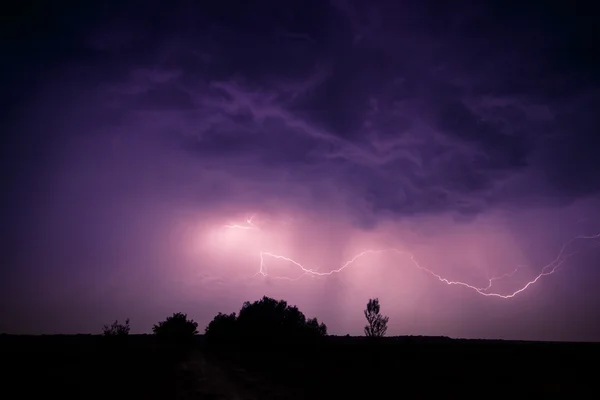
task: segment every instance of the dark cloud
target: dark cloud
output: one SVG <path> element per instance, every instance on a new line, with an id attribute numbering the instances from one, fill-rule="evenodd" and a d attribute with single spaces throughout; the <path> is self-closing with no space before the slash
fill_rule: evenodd
<path id="1" fill-rule="evenodd" d="M 156 89 L 151 89 L 141 95 L 136 96 L 135 106 L 140 107 L 138 108 L 149 110 L 156 109 L 163 110 L 168 109 L 179 110 L 192 109 L 194 105 L 188 93 L 182 90 L 174 88 L 154 88 Z"/>
<path id="2" fill-rule="evenodd" d="M 527 161 L 533 149 L 530 144 L 530 133 L 510 127 L 508 132 L 503 132 L 501 123 L 494 123 L 471 111 L 463 102 L 450 99 L 446 101 L 440 99 L 437 112 L 436 124 L 440 131 L 467 144 L 476 148 L 487 156 L 484 165 L 472 165 L 472 169 L 486 170 L 519 169 L 527 166 Z M 500 111 L 498 117 L 504 122 L 512 119 Z"/>
<path id="3" fill-rule="evenodd" d="M 92 14 L 79 9 L 80 15 L 97 18 L 80 40 L 70 39 L 62 57 L 71 58 L 78 47 L 82 66 L 94 64 L 104 55 L 103 68 L 114 73 L 106 74 L 96 68 L 88 73 L 106 78 L 117 107 L 195 113 L 201 122 L 195 127 L 181 120 L 166 133 L 183 139 L 181 146 L 205 159 L 219 160 L 212 167 L 234 171 L 243 165 L 258 174 L 260 169 L 285 168 L 300 183 L 308 186 L 316 174 L 332 181 L 349 196 L 364 196 L 371 211 L 384 210 L 401 214 L 471 210 L 483 208 L 492 197 L 495 205 L 527 194 L 493 192 L 508 177 L 527 171 L 546 171 L 538 179 L 547 179 L 547 190 L 560 191 L 565 198 L 592 194 L 598 189 L 592 171 L 596 165 L 590 131 L 597 121 L 593 112 L 587 112 L 582 91 L 596 91 L 591 65 L 598 61 L 587 50 L 589 38 L 569 22 L 554 31 L 561 9 L 525 9 L 515 13 L 501 7 L 469 5 L 444 11 L 432 6 L 369 4 L 342 1 L 303 3 L 303 8 L 270 5 L 267 13 L 258 5 L 217 3 L 200 7 L 183 2 L 166 10 L 156 4 L 131 3 L 116 13 Z M 80 25 L 68 18 L 64 34 Z M 130 14 L 144 15 L 131 23 Z M 102 28 L 108 23 L 115 27 L 110 32 Z"/>
<path id="4" fill-rule="evenodd" d="M 546 142 L 540 144 L 543 156 L 539 168 L 543 168 L 542 172 L 552 187 L 554 193 L 558 193 L 575 197 L 588 195 L 597 193 L 600 188 L 600 176 L 593 171 L 597 171 L 599 166 L 598 151 L 600 147 L 600 139 L 595 132 L 600 124 L 600 117 L 596 111 L 594 105 L 599 100 L 598 93 L 591 96 L 587 95 L 581 100 L 575 102 L 566 110 L 557 116 L 556 123 L 558 125 L 557 134 Z"/>

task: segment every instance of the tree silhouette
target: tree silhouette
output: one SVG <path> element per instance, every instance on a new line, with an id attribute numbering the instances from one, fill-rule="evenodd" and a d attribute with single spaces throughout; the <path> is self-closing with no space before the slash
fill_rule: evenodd
<path id="1" fill-rule="evenodd" d="M 111 325 L 104 325 L 103 330 L 103 336 L 108 337 L 120 337 L 129 335 L 130 329 L 129 322 L 129 318 L 127 318 L 124 324 L 120 324 L 116 319 Z"/>
<path id="2" fill-rule="evenodd" d="M 163 341 L 175 344 L 184 344 L 191 343 L 194 337 L 198 333 L 197 329 L 198 323 L 192 320 L 188 320 L 186 314 L 180 313 L 175 313 L 167 319 L 154 325 L 152 329 L 157 338 Z"/>
<path id="3" fill-rule="evenodd" d="M 305 315 L 295 306 L 289 306 L 285 300 L 278 300 L 264 296 L 261 300 L 251 303 L 246 301 L 242 307 L 237 318 L 238 328 L 241 334 L 251 337 L 273 338 L 274 337 L 285 338 L 315 336 L 322 336 L 326 335 L 327 329 L 324 323 L 319 324 L 316 318 L 307 322 Z"/>
<path id="4" fill-rule="evenodd" d="M 225 314 L 219 312 L 207 326 L 205 329 L 205 336 L 207 340 L 214 342 L 226 342 L 234 339 L 236 332 L 236 324 L 237 322 L 235 313 Z"/>
<path id="5" fill-rule="evenodd" d="M 365 335 L 369 337 L 381 337 L 385 336 L 387 329 L 387 324 L 389 317 L 380 315 L 380 306 L 378 298 L 370 299 L 367 304 L 367 308 L 364 310 L 364 314 L 367 320 L 368 324 L 364 329 Z"/>
<path id="6" fill-rule="evenodd" d="M 251 340 L 255 342 L 278 342 L 283 340 L 321 337 L 327 335 L 327 326 L 323 323 L 319 323 L 316 318 L 306 319 L 305 315 L 295 306 L 289 306 L 285 300 L 277 300 L 265 296 L 261 299 L 252 303 L 248 302 L 244 303 L 237 317 L 235 313 L 229 315 L 220 313 L 212 320 L 206 328 L 206 339 L 216 342 L 236 339 L 242 341 Z"/>
<path id="7" fill-rule="evenodd" d="M 319 323 L 317 319 L 318 318 L 311 318 L 306 321 L 306 324 L 308 328 L 309 332 L 313 333 L 316 336 L 326 336 L 327 334 L 327 328 L 325 324 L 323 323 Z"/>

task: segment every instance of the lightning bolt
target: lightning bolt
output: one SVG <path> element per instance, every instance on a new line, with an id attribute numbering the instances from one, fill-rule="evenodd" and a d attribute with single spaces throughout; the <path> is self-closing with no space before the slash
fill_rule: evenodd
<path id="1" fill-rule="evenodd" d="M 427 268 L 421 266 L 412 254 L 406 251 L 390 248 L 377 250 L 371 249 L 360 252 L 338 268 L 327 272 L 319 272 L 317 268 L 308 268 L 289 257 L 260 250 L 260 263 L 258 272 L 254 274 L 281 280 L 297 281 L 307 276 L 313 278 L 330 276 L 341 272 L 350 267 L 360 259 L 368 255 L 390 253 L 406 257 L 414 267 L 435 278 L 442 283 L 455 286 L 461 286 L 471 290 L 482 296 L 510 299 L 525 291 L 544 277 L 553 274 L 565 263 L 568 258 L 574 256 L 578 252 L 566 253 L 569 246 L 577 240 L 591 240 L 600 238 L 600 233 L 593 235 L 581 235 L 574 237 L 563 244 L 555 259 L 543 267 L 535 277 L 511 293 L 504 294 L 491 291 L 494 282 L 503 279 L 513 277 L 523 266 L 518 266 L 514 271 L 488 279 L 488 285 L 484 287 L 479 287 L 465 282 L 450 280 Z M 301 271 L 300 275 L 294 278 L 282 276 L 272 276 L 267 273 L 266 258 L 281 260 L 290 263 Z M 246 221 L 248 225 L 225 225 L 226 228 L 249 229 L 258 228 L 251 222 L 254 216 Z M 593 247 L 599 246 L 600 242 L 594 243 Z"/>
<path id="2" fill-rule="evenodd" d="M 237 224 L 230 224 L 224 225 L 224 228 L 231 229 L 242 229 L 246 230 L 253 229 L 258 229 L 258 227 L 253 223 L 254 217 L 255 219 L 255 214 L 253 214 L 253 215 L 246 219 L 245 221 L 245 225 Z"/>

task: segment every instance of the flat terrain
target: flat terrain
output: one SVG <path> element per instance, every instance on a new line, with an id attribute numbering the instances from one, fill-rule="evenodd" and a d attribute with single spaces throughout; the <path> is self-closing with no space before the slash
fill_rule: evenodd
<path id="1" fill-rule="evenodd" d="M 388 338 L 373 344 L 363 338 L 329 337 L 321 344 L 298 344 L 269 349 L 261 348 L 209 348 L 199 336 L 196 347 L 181 358 L 159 349 L 151 336 L 133 335 L 124 343 L 106 343 L 102 337 L 88 335 L 66 336 L 16 336 L 0 335 L 0 359 L 4 392 L 20 398 L 37 395 L 65 398 L 217 399 L 298 399 L 373 398 L 379 396 L 390 398 L 431 398 L 440 396 L 484 398 L 501 396 L 562 394 L 571 398 L 588 397 L 599 392 L 593 384 L 597 378 L 600 344 L 511 342 L 507 341 L 477 341 L 411 337 Z"/>

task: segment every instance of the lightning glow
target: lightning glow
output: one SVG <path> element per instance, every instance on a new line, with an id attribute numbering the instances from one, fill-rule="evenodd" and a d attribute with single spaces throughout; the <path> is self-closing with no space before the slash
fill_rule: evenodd
<path id="1" fill-rule="evenodd" d="M 354 264 L 360 259 L 370 255 L 386 253 L 394 254 L 407 260 L 412 267 L 419 269 L 440 282 L 448 285 L 465 287 L 482 296 L 509 299 L 514 297 L 523 292 L 536 283 L 543 277 L 554 274 L 568 259 L 578 253 L 576 252 L 567 253 L 568 248 L 576 241 L 600 239 L 600 233 L 593 235 L 579 235 L 564 243 L 554 260 L 544 266 L 536 276 L 512 292 L 507 294 L 498 293 L 491 290 L 495 281 L 513 277 L 523 266 L 517 266 L 512 272 L 489 278 L 487 286 L 481 287 L 465 282 L 446 278 L 430 269 L 420 265 L 412 253 L 395 248 L 375 249 L 367 249 L 357 254 L 338 268 L 325 272 L 321 272 L 316 268 L 308 268 L 291 258 L 278 254 L 266 251 L 259 251 L 260 262 L 258 271 L 253 276 L 269 277 L 280 280 L 296 281 L 306 277 L 316 278 L 329 276 L 340 273 Z M 267 274 L 267 259 L 281 260 L 294 266 L 300 271 L 300 275 L 294 278 L 290 277 Z M 233 224 L 223 225 L 228 229 L 260 229 L 253 223 L 254 215 L 247 219 L 245 224 Z M 600 241 L 593 243 L 592 247 L 600 246 Z"/>

